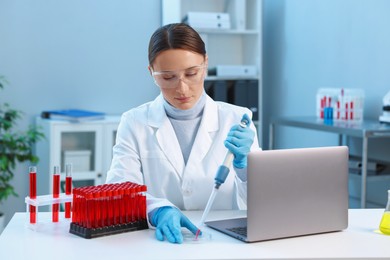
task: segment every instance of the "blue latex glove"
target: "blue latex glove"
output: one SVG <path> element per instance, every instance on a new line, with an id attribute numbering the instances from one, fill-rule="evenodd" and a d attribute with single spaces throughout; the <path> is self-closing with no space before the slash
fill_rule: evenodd
<path id="1" fill-rule="evenodd" d="M 248 121 L 247 127 L 243 128 L 238 124 L 233 126 L 230 130 L 226 139 L 224 143 L 225 147 L 234 155 L 233 163 L 234 167 L 242 169 L 247 167 L 247 156 L 253 143 L 255 134 L 253 130 L 249 128 L 251 121 L 248 115 L 246 113 L 244 116 Z"/>
<path id="2" fill-rule="evenodd" d="M 183 242 L 183 236 L 181 232 L 181 227 L 185 227 L 191 231 L 195 235 L 198 229 L 179 209 L 167 206 L 166 207 L 162 207 L 157 210 L 152 217 L 152 225 L 156 226 L 156 230 L 155 235 L 158 240 L 163 241 L 165 236 L 169 242 L 174 243 L 179 243 L 179 244 Z"/>

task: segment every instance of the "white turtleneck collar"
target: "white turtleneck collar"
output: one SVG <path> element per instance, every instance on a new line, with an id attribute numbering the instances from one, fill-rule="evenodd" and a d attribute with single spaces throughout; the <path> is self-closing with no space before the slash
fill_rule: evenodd
<path id="1" fill-rule="evenodd" d="M 168 117 L 178 120 L 190 120 L 201 116 L 203 112 L 203 109 L 205 105 L 206 101 L 206 94 L 204 90 L 203 92 L 199 99 L 193 107 L 189 109 L 185 110 L 183 110 L 176 108 L 167 102 L 165 98 L 164 99 L 163 105 Z"/>

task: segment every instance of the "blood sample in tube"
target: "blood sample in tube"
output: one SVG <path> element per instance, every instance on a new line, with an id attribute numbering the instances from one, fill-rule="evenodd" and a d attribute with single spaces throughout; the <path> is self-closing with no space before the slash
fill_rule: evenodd
<path id="1" fill-rule="evenodd" d="M 350 120 L 353 120 L 354 118 L 353 112 L 354 106 L 354 104 L 352 100 L 350 103 Z"/>
<path id="2" fill-rule="evenodd" d="M 66 195 L 71 195 L 72 191 L 72 164 L 67 164 L 65 168 L 66 168 L 66 174 L 65 187 L 65 191 Z M 71 218 L 71 202 L 66 202 L 65 205 L 65 218 Z"/>
<path id="3" fill-rule="evenodd" d="M 30 199 L 36 199 L 37 193 L 37 189 L 36 170 L 37 168 L 34 166 L 30 166 L 29 169 L 29 179 L 30 191 L 29 193 Z M 31 224 L 35 224 L 36 222 L 36 207 L 31 205 L 29 206 L 30 216 L 30 222 Z"/>
<path id="4" fill-rule="evenodd" d="M 60 182 L 60 177 L 59 166 L 54 166 L 53 179 L 53 198 L 59 198 Z M 52 222 L 58 222 L 59 218 L 59 203 L 53 203 L 52 208 Z"/>

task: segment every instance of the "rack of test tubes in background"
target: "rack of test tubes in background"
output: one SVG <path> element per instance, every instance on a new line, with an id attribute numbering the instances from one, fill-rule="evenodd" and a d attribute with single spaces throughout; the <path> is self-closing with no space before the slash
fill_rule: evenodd
<path id="1" fill-rule="evenodd" d="M 360 89 L 327 88 L 321 88 L 317 91 L 316 104 L 316 114 L 317 118 L 325 120 L 355 121 L 360 121 L 363 119 L 364 99 L 364 90 Z"/>
<path id="2" fill-rule="evenodd" d="M 81 187 L 72 189 L 71 164 L 66 164 L 65 193 L 60 193 L 60 171 L 59 166 L 55 166 L 53 172 L 53 194 L 37 196 L 37 167 L 31 166 L 29 170 L 30 193 L 25 199 L 27 215 L 29 216 L 29 227 L 36 230 L 38 221 L 38 210 L 39 206 L 52 205 L 52 223 L 59 222 L 60 204 L 65 203 L 65 209 L 64 215 L 65 219 L 71 220 L 69 232 L 76 235 L 86 238 L 91 238 L 108 235 L 144 229 L 148 228 L 146 213 L 146 186 L 137 184 L 130 182 Z"/>

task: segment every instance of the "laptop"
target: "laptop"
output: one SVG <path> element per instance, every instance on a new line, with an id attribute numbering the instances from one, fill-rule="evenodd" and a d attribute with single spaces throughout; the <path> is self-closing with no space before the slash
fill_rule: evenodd
<path id="1" fill-rule="evenodd" d="M 348 225 L 348 148 L 344 146 L 307 148 L 255 151 L 248 153 L 248 159 L 247 214 L 246 218 L 227 219 L 205 222 L 209 227 L 246 242 L 254 242 L 314 234 L 345 230 Z"/>

